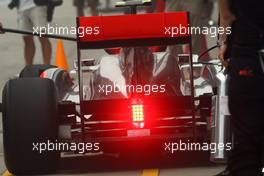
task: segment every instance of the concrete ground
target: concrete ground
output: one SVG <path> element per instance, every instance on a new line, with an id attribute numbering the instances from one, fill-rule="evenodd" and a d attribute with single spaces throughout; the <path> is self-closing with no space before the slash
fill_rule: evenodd
<path id="1" fill-rule="evenodd" d="M 8 33 L 4 35 L 0 35 L 0 88 L 2 88 L 7 80 L 17 74 L 22 69 L 24 65 L 23 54 L 23 46 L 22 39 L 20 35 L 10 34 Z M 179 167 L 175 168 L 161 168 L 159 171 L 159 175 L 164 176 L 210 176 L 215 174 L 224 168 L 221 166 L 202 166 L 196 167 L 195 166 L 182 168 Z M 85 175 L 108 176 L 112 175 L 119 176 L 131 176 L 142 175 L 147 175 L 151 173 L 146 171 L 143 174 L 143 170 L 140 166 L 135 168 L 126 170 L 127 169 L 118 169 L 112 172 L 110 168 L 106 171 L 97 172 L 87 172 L 83 173 L 83 171 L 77 172 L 60 171 L 60 175 Z M 53 23 L 54 24 L 65 26 L 75 26 L 75 10 L 72 5 L 72 1 L 67 0 L 62 7 L 57 8 L 54 16 L 55 16 Z M 12 28 L 17 28 L 16 15 L 16 10 L 10 11 L 7 7 L 2 5 L 0 8 L 0 22 L 2 22 L 5 27 Z M 72 42 L 64 41 L 64 45 L 69 64 L 72 66 L 73 61 L 76 57 L 76 43 Z M 5 166 L 3 157 L 2 136 L 2 122 L 0 119 L 0 173 L 5 172 Z M 41 63 L 41 55 L 39 43 L 36 38 L 37 52 L 35 58 L 35 63 Z M 85 54 L 90 57 L 96 57 L 100 55 L 102 51 L 91 51 Z M 56 40 L 51 40 L 53 47 L 53 58 L 55 57 L 56 45 Z M 209 45 L 216 41 L 209 39 Z M 4 2 L 8 0 L 1 0 L 0 5 L 4 3 Z M 72 160 L 67 164 L 71 165 Z M 103 6 L 105 1 L 102 1 Z M 77 160 L 75 164 L 79 162 Z M 159 166 L 155 167 L 159 169 Z M 156 175 L 153 172 L 152 175 Z M 100 168 L 100 164 L 98 167 Z M 1 92 L 0 97 L 1 99 Z"/>

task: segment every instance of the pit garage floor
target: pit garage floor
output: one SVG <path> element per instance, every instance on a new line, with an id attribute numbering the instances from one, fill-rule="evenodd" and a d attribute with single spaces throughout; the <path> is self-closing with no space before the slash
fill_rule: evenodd
<path id="1" fill-rule="evenodd" d="M 136 161 L 126 161 L 127 164 L 112 158 L 101 161 L 97 157 L 93 160 L 85 158 L 63 160 L 60 165 L 60 170 L 57 175 L 69 175 L 79 176 L 77 175 L 96 176 L 159 176 L 210 176 L 214 175 L 222 170 L 225 166 L 218 166 L 205 164 L 197 166 L 196 164 L 201 162 L 198 160 L 194 160 L 191 155 L 186 157 L 194 162 L 193 163 L 182 166 L 182 163 L 178 164 L 173 161 L 167 161 L 170 163 L 161 164 L 145 165 Z M 21 36 L 10 34 L 0 35 L 0 63 L 0 88 L 2 88 L 7 80 L 17 74 L 24 67 L 23 52 L 23 45 Z M 56 9 L 55 16 L 53 23 L 54 24 L 65 26 L 75 26 L 75 10 L 72 5 L 72 1 L 64 1 L 64 5 Z M 0 20 L 7 28 L 17 28 L 16 14 L 16 10 L 11 11 L 5 6 L 1 5 L 5 0 L 1 0 L 0 4 Z M 64 45 L 69 64 L 73 66 L 73 61 L 76 57 L 76 44 L 73 42 L 64 42 Z M 2 143 L 2 120 L 0 120 L 0 172 L 4 176 L 8 176 L 9 174 L 6 170 L 4 160 Z M 42 59 L 39 43 L 36 39 L 36 44 L 37 50 L 35 58 L 35 63 L 41 63 L 41 57 Z M 96 58 L 102 54 L 102 51 L 89 51 L 88 55 L 91 58 Z M 51 40 L 53 45 L 53 59 L 56 48 L 56 40 Z M 208 38 L 209 46 L 214 45 L 215 40 Z M 103 6 L 106 1 L 101 1 Z M 217 11 L 213 16 L 217 17 Z M 134 167 L 128 167 L 124 165 L 132 166 Z M 115 166 L 114 169 L 110 166 Z"/>

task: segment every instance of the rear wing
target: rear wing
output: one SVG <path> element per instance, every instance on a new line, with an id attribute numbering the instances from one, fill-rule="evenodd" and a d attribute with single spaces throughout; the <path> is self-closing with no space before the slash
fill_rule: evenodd
<path id="1" fill-rule="evenodd" d="M 131 15 L 109 16 L 87 17 L 77 17 L 77 27 L 78 31 L 77 36 L 78 48 L 82 50 L 83 49 L 98 49 L 118 47 L 148 46 L 168 45 L 185 44 L 191 44 L 191 36 L 188 32 L 189 24 L 189 12 L 177 12 L 175 13 L 165 13 L 147 14 Z"/>
<path id="2" fill-rule="evenodd" d="M 111 16 L 82 17 L 77 17 L 77 32 L 78 65 L 80 101 L 83 101 L 83 80 L 81 58 L 81 50 L 90 49 L 100 49 L 120 47 L 154 46 L 174 45 L 181 44 L 188 44 L 190 49 L 190 64 L 192 67 L 192 44 L 191 35 L 188 30 L 190 26 L 189 12 L 174 12 L 172 13 L 164 13 L 142 14 L 138 14 Z M 192 88 L 192 96 L 194 96 L 194 91 Z M 193 81 L 190 82 L 193 88 Z M 191 78 L 193 78 L 193 74 L 191 72 Z"/>
<path id="3" fill-rule="evenodd" d="M 162 13 L 129 15 L 111 16 L 85 17 L 77 17 L 77 28 L 78 66 L 79 82 L 80 104 L 80 112 L 83 136 L 85 129 L 84 116 L 87 111 L 91 111 L 95 109 L 93 105 L 103 106 L 101 103 L 107 106 L 105 101 L 101 101 L 97 102 L 96 100 L 88 101 L 84 101 L 82 68 L 81 59 L 81 50 L 90 49 L 102 49 L 120 47 L 156 46 L 187 44 L 189 45 L 190 53 L 190 57 L 189 62 L 191 67 L 190 82 L 192 88 L 190 97 L 185 97 L 187 103 L 190 103 L 185 108 L 191 108 L 193 131 L 194 137 L 195 139 L 195 127 L 196 121 L 195 116 L 194 93 L 192 50 L 192 44 L 191 35 L 188 30 L 190 26 L 189 13 L 187 12 L 177 12 L 173 13 Z M 170 102 L 174 105 L 175 105 L 175 102 Z M 82 137 L 85 139 L 85 136 Z"/>

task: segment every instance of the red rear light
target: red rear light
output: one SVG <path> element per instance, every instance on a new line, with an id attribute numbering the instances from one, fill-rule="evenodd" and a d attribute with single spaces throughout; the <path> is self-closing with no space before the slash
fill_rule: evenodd
<path id="1" fill-rule="evenodd" d="M 132 114 L 133 122 L 143 122 L 144 120 L 144 106 L 141 104 L 136 104 L 132 105 Z"/>

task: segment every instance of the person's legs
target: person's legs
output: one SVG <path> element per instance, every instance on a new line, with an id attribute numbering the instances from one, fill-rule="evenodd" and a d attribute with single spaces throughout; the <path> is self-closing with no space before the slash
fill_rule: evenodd
<path id="1" fill-rule="evenodd" d="M 99 0 L 88 0 L 88 6 L 90 7 L 91 11 L 91 15 L 94 16 L 98 16 L 99 14 L 98 9 L 97 9 L 99 5 Z"/>
<path id="2" fill-rule="evenodd" d="M 34 40 L 32 36 L 25 36 L 23 37 L 24 43 L 24 56 L 26 65 L 31 65 L 33 64 L 33 60 L 35 53 L 35 45 Z"/>
<path id="3" fill-rule="evenodd" d="M 84 16 L 84 0 L 74 0 L 74 6 L 76 6 L 77 11 L 77 15 L 80 16 Z"/>
<path id="4" fill-rule="evenodd" d="M 45 64 L 49 64 L 51 63 L 52 47 L 50 42 L 48 38 L 39 38 L 40 43 L 41 43 L 43 58 L 43 63 Z"/>
<path id="5" fill-rule="evenodd" d="M 35 26 L 46 27 L 48 22 L 47 21 L 47 8 L 43 6 L 40 6 L 33 8 L 31 11 L 30 17 L 33 24 L 33 26 Z M 48 38 L 40 37 L 39 40 L 41 45 L 43 58 L 43 63 L 45 64 L 49 64 L 51 63 L 52 49 L 51 43 Z"/>
<path id="6" fill-rule="evenodd" d="M 189 11 L 190 13 L 191 21 L 190 19 L 190 24 L 195 27 L 199 27 L 202 28 L 202 22 L 203 20 L 200 14 L 203 8 L 204 4 L 203 0 L 174 0 L 172 1 L 166 1 L 166 11 L 170 12 L 185 11 Z M 200 34 L 192 34 L 192 39 L 193 53 L 196 54 L 200 54 L 201 46 L 201 39 L 202 35 Z M 175 55 L 182 53 L 189 50 L 189 48 L 186 49 L 187 46 L 185 44 L 182 48 L 182 46 L 173 46 L 173 49 L 171 49 L 172 53 Z"/>
<path id="7" fill-rule="evenodd" d="M 25 64 L 28 65 L 32 65 L 35 53 L 35 45 L 34 40 L 32 36 L 29 36 L 25 35 L 24 37 L 23 35 L 24 47 L 24 54 Z M 18 12 L 18 27 L 20 30 L 31 31 L 32 31 L 33 26 L 31 21 L 30 18 L 30 9 L 24 11 Z"/>
<path id="8" fill-rule="evenodd" d="M 263 119 L 264 111 L 264 91 L 264 75 L 256 74 L 252 77 L 253 76 L 243 76 L 239 75 L 239 71 L 245 69 L 253 70 L 254 71 L 258 71 L 259 69 L 258 57 L 249 55 L 245 57 L 234 57 L 231 61 L 230 65 L 231 71 L 231 79 L 229 89 L 229 106 L 232 117 L 232 128 L 234 135 L 235 140 L 233 149 L 229 157 L 228 166 L 232 176 L 261 176 L 262 165 L 261 161 L 262 153 L 263 135 L 264 117 Z"/>
<path id="9" fill-rule="evenodd" d="M 203 19 L 201 15 L 202 10 L 203 12 L 204 1 L 202 0 L 194 0 L 196 1 L 190 0 L 184 0 L 182 3 L 182 10 L 185 11 L 190 11 L 190 25 L 194 27 L 199 27 L 201 30 L 203 26 Z M 201 52 L 201 46 L 202 40 L 201 40 L 203 36 L 201 33 L 197 33 L 193 32 L 192 34 L 192 38 L 193 54 L 198 54 L 198 56 Z M 184 48 L 184 51 L 189 50 L 189 48 Z M 186 45 L 185 47 L 187 47 Z"/>
<path id="10" fill-rule="evenodd" d="M 183 6 L 182 3 L 183 5 L 183 0 L 176 0 L 170 1 L 172 0 L 166 0 L 166 12 L 173 12 L 182 11 Z M 178 54 L 182 54 L 183 52 L 182 46 L 178 45 L 174 45 L 172 46 L 173 45 L 166 47 L 168 48 L 168 52 L 174 56 L 175 57 L 177 57 Z"/>
<path id="11" fill-rule="evenodd" d="M 260 111 L 259 100 L 250 100 L 246 97 L 231 95 L 230 100 L 230 110 L 232 114 L 232 128 L 234 132 L 235 141 L 233 149 L 229 157 L 228 168 L 232 174 L 232 176 L 251 176 L 249 175 L 259 176 L 261 172 L 261 152 L 260 148 L 261 144 L 261 140 L 260 136 L 261 132 L 261 126 L 258 124 L 263 124 L 259 117 L 264 114 L 259 114 Z"/>

